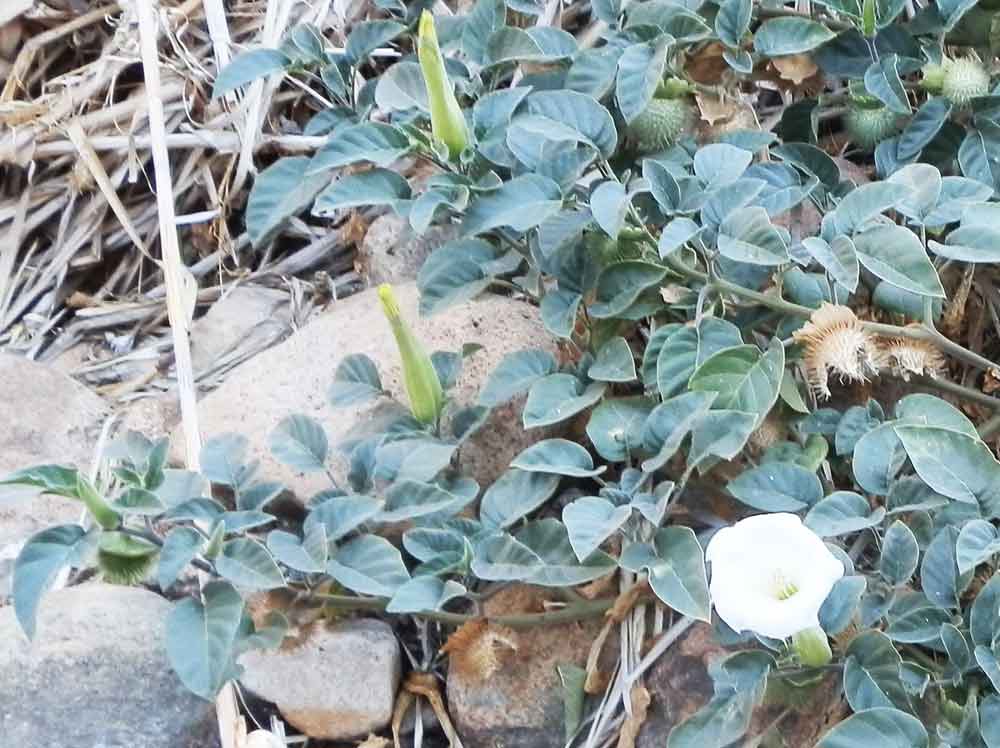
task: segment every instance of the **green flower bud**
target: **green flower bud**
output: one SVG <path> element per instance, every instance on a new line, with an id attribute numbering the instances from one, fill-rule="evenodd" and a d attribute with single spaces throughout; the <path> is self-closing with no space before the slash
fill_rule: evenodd
<path id="1" fill-rule="evenodd" d="M 412 415 L 420 422 L 426 424 L 436 424 L 444 405 L 444 396 L 441 384 L 430 357 L 410 329 L 403 318 L 397 301 L 390 285 L 384 284 L 379 287 L 378 292 L 385 316 L 388 320 L 397 344 L 402 364 L 404 383 L 409 401 Z"/>
<path id="2" fill-rule="evenodd" d="M 117 528 L 120 524 L 121 519 L 119 514 L 112 509 L 92 484 L 82 476 L 78 476 L 77 483 L 77 495 L 85 505 L 97 524 L 105 530 L 112 530 Z"/>
<path id="3" fill-rule="evenodd" d="M 469 141 L 468 128 L 447 73 L 437 39 L 433 15 L 425 9 L 421 16 L 418 29 L 418 57 L 424 79 L 431 112 L 432 134 L 448 147 L 450 157 L 455 160 L 466 147 Z"/>
<path id="4" fill-rule="evenodd" d="M 792 638 L 792 648 L 802 665 L 812 667 L 818 667 L 828 664 L 832 658 L 832 653 L 826 633 L 818 625 L 796 633 Z"/>

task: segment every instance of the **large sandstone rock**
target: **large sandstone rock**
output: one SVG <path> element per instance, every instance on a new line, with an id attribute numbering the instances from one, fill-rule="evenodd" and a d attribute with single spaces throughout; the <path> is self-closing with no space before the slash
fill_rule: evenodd
<path id="1" fill-rule="evenodd" d="M 451 658 L 447 680 L 447 695 L 450 714 L 466 748 L 550 748 L 564 744 L 564 704 L 557 666 L 565 663 L 584 667 L 590 650 L 603 624 L 602 618 L 584 622 L 519 629 L 516 633 L 517 651 L 502 653 L 499 670 L 485 677 L 479 673 L 468 671 Z M 491 616 L 541 612 L 543 600 L 551 599 L 551 591 L 522 585 L 513 585 L 490 597 L 484 606 L 484 616 Z M 616 643 L 607 641 L 604 650 L 605 655 L 616 653 Z"/>
<path id="2" fill-rule="evenodd" d="M 21 468 L 44 463 L 74 464 L 86 468 L 94 458 L 94 448 L 109 409 L 101 398 L 73 380 L 49 367 L 12 355 L 0 354 L 0 381 L 4 384 L 0 402 L 0 477 Z M 20 541 L 49 525 L 77 521 L 82 508 L 80 503 L 49 496 L 29 498 L 31 493 L 18 489 L 0 488 L 0 548 Z"/>
<path id="3" fill-rule="evenodd" d="M 13 607 L 0 608 L 0 745 L 88 748 L 213 748 L 218 745 L 215 729 L 214 705 L 189 693 L 172 672 L 165 653 L 164 626 L 170 604 L 161 597 L 143 589 L 96 584 L 53 591 L 42 600 L 35 640 L 29 643 L 16 622 Z"/>
<path id="4" fill-rule="evenodd" d="M 324 476 L 297 474 L 271 458 L 267 437 L 281 419 L 295 412 L 310 415 L 325 425 L 331 444 L 337 444 L 355 424 L 369 420 L 376 406 L 370 403 L 348 408 L 334 408 L 328 404 L 327 393 L 338 365 L 348 354 L 364 353 L 378 365 L 383 386 L 405 402 L 397 350 L 373 288 L 336 303 L 287 340 L 234 369 L 219 388 L 202 399 L 199 405 L 202 432 L 206 437 L 234 431 L 250 439 L 250 458 L 261 459 L 261 475 L 270 480 L 281 480 L 303 501 L 330 484 Z M 546 347 L 554 351 L 553 339 L 543 329 L 536 310 L 520 302 L 497 296 L 486 296 L 425 319 L 418 314 L 418 291 L 412 283 L 395 289 L 403 313 L 428 350 L 460 351 L 464 344 L 477 343 L 485 347 L 464 361 L 463 373 L 452 395 L 462 404 L 474 401 L 480 385 L 506 354 L 528 347 Z M 521 424 L 521 400 L 495 409 L 488 423 L 462 448 L 460 467 L 484 486 L 493 482 L 521 450 L 549 434 L 540 429 L 525 432 Z M 340 456 L 332 470 L 340 483 L 345 482 L 346 463 Z M 182 440 L 177 432 L 171 442 L 175 457 L 179 457 Z"/>
<path id="5" fill-rule="evenodd" d="M 644 681 L 651 698 L 647 716 L 636 742 L 636 748 L 663 748 L 673 727 L 694 713 L 711 699 L 714 688 L 707 669 L 709 662 L 731 653 L 719 645 L 710 626 L 702 623 L 692 627 L 666 651 L 648 673 Z M 822 683 L 782 720 L 778 732 L 782 741 L 773 745 L 789 748 L 807 748 L 815 745 L 819 738 L 843 716 L 838 678 L 831 678 Z M 781 704 L 764 704 L 754 715 L 748 735 L 757 737 L 768 728 L 786 707 Z"/>
<path id="6" fill-rule="evenodd" d="M 282 715 L 289 723 L 310 737 L 330 739 L 360 738 L 389 725 L 401 671 L 401 656 L 399 646 L 391 628 L 381 620 L 350 620 L 329 628 L 319 625 L 293 644 L 289 639 L 278 651 L 251 651 L 241 657 L 240 663 L 246 669 L 240 682 L 259 697 L 276 704 Z"/>
<path id="7" fill-rule="evenodd" d="M 431 227 L 422 235 L 417 234 L 410 225 L 408 220 L 391 212 L 377 217 L 368 228 L 359 251 L 359 259 L 367 278 L 372 285 L 383 283 L 399 283 L 415 279 L 427 256 L 441 245 L 457 236 L 456 228 L 448 225 Z"/>

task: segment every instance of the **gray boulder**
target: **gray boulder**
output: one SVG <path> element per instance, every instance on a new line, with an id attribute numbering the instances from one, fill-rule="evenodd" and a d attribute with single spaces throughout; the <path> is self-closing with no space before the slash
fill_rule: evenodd
<path id="1" fill-rule="evenodd" d="M 53 748 L 211 748 L 217 746 L 214 705 L 193 695 L 177 680 L 166 658 L 164 628 L 169 602 L 148 590 L 100 584 L 88 584 L 49 593 L 41 605 L 35 639 L 29 643 L 20 629 L 11 606 L 0 609 L 0 744 L 11 747 L 46 746 Z"/>

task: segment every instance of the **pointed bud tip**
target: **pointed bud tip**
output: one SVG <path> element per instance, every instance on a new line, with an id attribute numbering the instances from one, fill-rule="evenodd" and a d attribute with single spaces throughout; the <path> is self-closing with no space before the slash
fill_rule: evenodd
<path id="1" fill-rule="evenodd" d="M 387 318 L 391 321 L 398 320 L 401 315 L 400 308 L 390 284 L 381 284 L 378 288 L 378 295 L 384 312 Z"/>

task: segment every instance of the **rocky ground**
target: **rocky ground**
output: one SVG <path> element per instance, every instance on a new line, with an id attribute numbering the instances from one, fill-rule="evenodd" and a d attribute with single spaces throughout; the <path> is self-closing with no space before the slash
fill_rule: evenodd
<path id="1" fill-rule="evenodd" d="M 169 602 L 151 589 L 118 587 L 91 580 L 51 593 L 43 603 L 37 639 L 29 645 L 17 625 L 11 605 L 4 605 L 13 560 L 23 540 L 45 525 L 77 521 L 81 507 L 63 499 L 0 496 L 0 733 L 3 745 L 156 748 L 204 748 L 213 745 L 213 706 L 189 694 L 172 674 L 163 651 L 163 625 Z M 349 353 L 366 353 L 378 363 L 385 386 L 397 393 L 401 387 L 394 349 L 372 290 L 329 304 L 281 342 L 214 379 L 209 375 L 236 340 L 290 327 L 285 297 L 264 288 L 240 287 L 225 295 L 193 328 L 196 368 L 216 385 L 200 402 L 201 427 L 205 436 L 234 430 L 247 435 L 267 474 L 284 482 L 302 502 L 322 486 L 271 461 L 266 446 L 267 433 L 283 416 L 300 411 L 323 420 L 333 440 L 360 419 L 372 417 L 370 406 L 334 411 L 326 403 L 326 391 L 338 362 Z M 358 618 L 309 625 L 276 652 L 244 655 L 242 685 L 261 720 L 275 707 L 291 728 L 318 740 L 308 745 L 355 745 L 373 732 L 386 735 L 400 694 L 406 691 L 410 664 L 391 621 Z M 516 644 L 488 678 L 453 665 L 442 688 L 454 726 L 466 748 L 551 748 L 563 742 L 563 700 L 557 665 L 585 665 L 604 622 L 562 624 L 517 632 Z M 69 462 L 89 468 L 103 439 L 116 428 L 133 427 L 154 435 L 176 432 L 178 417 L 170 396 L 114 406 L 57 368 L 0 354 L 0 379 L 6 387 L 0 402 L 0 473 L 34 463 Z M 417 239 L 399 219 L 382 217 L 371 226 L 361 254 L 372 279 L 395 281 L 404 312 L 430 350 L 457 350 L 472 342 L 486 346 L 468 360 L 456 396 L 469 399 L 494 365 L 511 349 L 550 345 L 534 311 L 509 298 L 493 297 L 472 301 L 429 319 L 419 319 L 413 277 L 427 253 L 445 238 L 434 234 Z M 706 628 L 694 626 L 652 668 L 644 688 L 632 693 L 632 704 L 647 715 L 633 746 L 663 748 L 670 727 L 700 707 L 713 694 L 707 666 L 721 651 Z M 522 448 L 547 434 L 522 431 L 518 403 L 498 412 L 463 453 L 465 468 L 486 487 Z M 783 722 L 783 738 L 765 745 L 809 746 L 838 708 L 821 685 L 805 718 Z M 537 612 L 549 591 L 514 585 L 490 600 L 488 612 Z M 599 671 L 608 673 L 617 660 L 616 627 L 609 624 Z M 446 743 L 430 710 L 422 717 L 426 745 Z M 756 734 L 764 735 L 781 708 L 771 707 L 758 714 Z M 412 710 L 402 728 L 413 730 Z"/>

